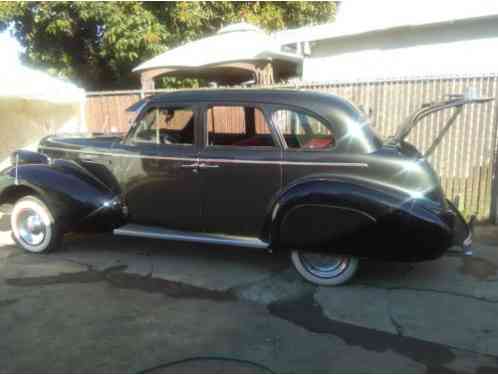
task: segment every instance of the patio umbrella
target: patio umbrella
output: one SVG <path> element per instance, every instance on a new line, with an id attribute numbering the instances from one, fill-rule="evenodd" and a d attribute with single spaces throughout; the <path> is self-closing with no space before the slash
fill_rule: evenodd
<path id="1" fill-rule="evenodd" d="M 302 62 L 302 57 L 298 55 L 281 51 L 281 47 L 269 36 L 260 29 L 247 23 L 239 23 L 220 29 L 215 35 L 187 43 L 179 47 L 172 49 L 145 62 L 136 67 L 133 71 L 140 72 L 147 80 L 165 74 L 171 74 L 177 77 L 184 77 L 201 78 L 227 84 L 238 84 L 253 77 L 256 69 L 270 62 L 276 67 L 279 77 L 289 77 L 296 73 L 298 67 Z"/>

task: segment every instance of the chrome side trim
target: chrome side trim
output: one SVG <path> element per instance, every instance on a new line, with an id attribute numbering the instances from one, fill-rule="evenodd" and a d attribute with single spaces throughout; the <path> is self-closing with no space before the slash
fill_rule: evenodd
<path id="1" fill-rule="evenodd" d="M 42 150 L 47 150 L 64 152 L 77 153 L 81 153 L 87 155 L 91 154 L 99 156 L 115 156 L 132 158 L 145 159 L 159 159 L 181 161 L 196 161 L 199 159 L 195 158 L 173 157 L 154 156 L 133 154 L 119 153 L 102 152 L 77 150 L 61 148 L 46 146 L 40 146 L 39 149 Z"/>
<path id="2" fill-rule="evenodd" d="M 247 164 L 280 165 L 294 165 L 307 166 L 305 165 L 314 166 L 341 166 L 364 167 L 368 167 L 368 164 L 364 163 L 344 162 L 311 162 L 277 161 L 255 160 L 233 159 L 219 159 L 203 158 L 198 159 L 202 162 L 213 163 L 243 164 Z"/>
<path id="3" fill-rule="evenodd" d="M 345 207 L 335 205 L 319 204 L 314 203 L 308 204 L 304 203 L 306 204 L 299 204 L 291 208 L 287 214 L 286 214 L 284 219 L 294 211 L 302 207 L 307 207 L 311 206 L 329 208 L 339 209 L 340 210 L 353 212 L 361 215 L 366 217 L 376 224 L 377 220 L 377 219 L 370 214 L 355 208 Z"/>
<path id="4" fill-rule="evenodd" d="M 269 244 L 257 238 L 232 236 L 220 234 L 210 234 L 172 230 L 155 227 L 151 227 L 134 224 L 128 224 L 114 230 L 112 234 L 116 235 L 138 237 L 155 239 L 172 240 L 190 242 L 205 243 L 253 248 L 262 249 L 267 249 Z"/>
<path id="5" fill-rule="evenodd" d="M 166 160 L 190 162 L 220 163 L 231 164 L 248 164 L 271 165 L 288 165 L 311 166 L 327 166 L 350 167 L 360 167 L 364 168 L 368 167 L 368 163 L 348 162 L 310 162 L 288 161 L 255 160 L 237 159 L 192 158 L 160 156 L 139 155 L 133 154 L 87 151 L 67 149 L 47 146 L 39 146 L 40 150 L 48 150 L 65 152 L 82 153 L 86 155 L 92 154 L 102 156 L 113 156 L 133 158 L 146 159 Z"/>

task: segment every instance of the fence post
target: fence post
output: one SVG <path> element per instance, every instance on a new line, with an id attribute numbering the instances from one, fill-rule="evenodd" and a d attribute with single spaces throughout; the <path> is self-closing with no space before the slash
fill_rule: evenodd
<path id="1" fill-rule="evenodd" d="M 497 144 L 496 140 L 498 127 L 498 86 L 495 90 L 495 98 L 494 102 L 495 110 L 493 122 L 493 128 L 491 133 L 492 145 L 492 152 L 491 167 L 492 173 L 491 180 L 491 198 L 490 217 L 490 221 L 494 224 L 498 224 L 498 204 L 497 200 L 498 196 L 498 162 L 497 164 L 498 157 L 497 152 L 498 154 Z"/>

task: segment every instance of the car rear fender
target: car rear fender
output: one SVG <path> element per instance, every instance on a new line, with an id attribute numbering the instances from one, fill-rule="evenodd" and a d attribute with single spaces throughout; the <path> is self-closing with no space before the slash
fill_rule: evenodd
<path id="1" fill-rule="evenodd" d="M 411 199 L 408 194 L 393 187 L 362 181 L 353 177 L 333 178 L 304 179 L 288 187 L 277 196 L 269 211 L 264 227 L 263 238 L 268 241 L 273 249 L 289 249 L 293 248 L 327 250 L 338 244 L 345 247 L 358 243 L 357 249 L 347 248 L 346 252 L 354 251 L 357 255 L 363 250 L 358 248 L 364 245 L 364 241 L 358 241 L 359 237 L 369 236 L 379 243 L 389 244 L 390 250 L 386 249 L 385 258 L 400 255 L 391 253 L 401 241 L 396 231 L 400 232 L 433 225 L 427 232 L 437 231 L 438 235 L 434 235 L 434 244 L 440 243 L 444 244 L 447 228 L 437 215 L 426 210 Z"/>
<path id="2" fill-rule="evenodd" d="M 318 178 L 299 181 L 286 188 L 275 197 L 268 214 L 264 228 L 264 238 L 272 243 L 272 247 L 307 246 L 314 246 L 330 237 L 339 236 L 344 233 L 358 230 L 376 222 L 376 217 L 383 214 L 396 200 L 385 196 L 381 191 L 365 187 L 353 179 L 340 179 Z"/>
<path id="3" fill-rule="evenodd" d="M 57 160 L 49 164 L 21 164 L 16 167 L 12 167 L 4 171 L 0 176 L 0 204 L 13 203 L 23 195 L 34 194 L 43 199 L 60 219 L 68 229 L 90 220 L 105 216 L 118 217 L 120 205 L 119 195 L 113 192 L 90 174 L 83 169 L 77 166 L 72 162 L 61 160 Z"/>

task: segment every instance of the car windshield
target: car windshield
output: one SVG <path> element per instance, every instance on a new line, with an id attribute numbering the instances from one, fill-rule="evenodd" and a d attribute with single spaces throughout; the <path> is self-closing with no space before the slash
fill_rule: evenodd
<path id="1" fill-rule="evenodd" d="M 148 102 L 144 99 L 141 100 L 135 103 L 126 109 L 126 111 L 129 115 L 128 123 L 130 127 L 130 128 L 134 128 L 136 126 L 137 122 L 137 118 L 141 111 L 145 106 Z"/>

